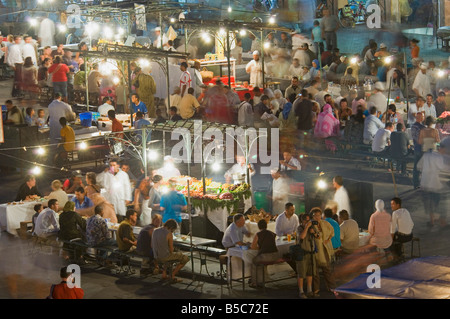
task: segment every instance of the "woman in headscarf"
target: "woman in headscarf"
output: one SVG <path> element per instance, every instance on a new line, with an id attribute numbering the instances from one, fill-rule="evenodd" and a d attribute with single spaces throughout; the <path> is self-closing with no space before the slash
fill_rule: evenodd
<path id="1" fill-rule="evenodd" d="M 314 131 L 314 136 L 320 138 L 327 138 L 333 136 L 339 136 L 339 128 L 340 124 L 339 120 L 334 117 L 332 111 L 332 107 L 328 104 L 326 104 L 323 109 L 323 112 L 320 113 L 317 120 Z"/>
<path id="2" fill-rule="evenodd" d="M 284 107 L 284 105 L 288 102 L 286 98 L 284 98 L 284 97 L 281 90 L 280 89 L 276 89 L 274 92 L 274 100 L 276 100 L 277 101 L 279 105 L 279 109 L 282 111 Z"/>
<path id="3" fill-rule="evenodd" d="M 368 231 L 371 235 L 369 243 L 376 246 L 379 249 L 387 250 L 392 244 L 392 237 L 390 231 L 391 215 L 385 211 L 385 205 L 383 200 L 378 199 L 375 204 L 376 211 L 371 215 L 368 228 Z"/>
<path id="4" fill-rule="evenodd" d="M 309 71 L 311 79 L 316 79 L 314 78 L 320 77 L 320 65 L 318 60 L 316 59 L 312 61 L 312 66 Z"/>

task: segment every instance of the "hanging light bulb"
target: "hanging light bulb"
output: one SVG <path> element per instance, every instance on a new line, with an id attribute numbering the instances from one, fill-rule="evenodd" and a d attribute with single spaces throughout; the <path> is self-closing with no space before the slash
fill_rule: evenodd
<path id="1" fill-rule="evenodd" d="M 230 5 L 228 8 L 228 12 L 231 13 L 232 12 L 232 8 Z"/>
<path id="2" fill-rule="evenodd" d="M 40 155 L 44 155 L 45 153 L 45 149 L 41 147 L 38 147 L 36 150 L 36 154 Z"/>
<path id="3" fill-rule="evenodd" d="M 32 174 L 35 175 L 40 175 L 42 171 L 40 167 L 39 166 L 35 166 L 31 171 Z"/>
<path id="4" fill-rule="evenodd" d="M 82 150 L 86 150 L 87 148 L 87 143 L 83 141 L 83 143 L 82 141 L 79 145 L 79 148 Z"/>

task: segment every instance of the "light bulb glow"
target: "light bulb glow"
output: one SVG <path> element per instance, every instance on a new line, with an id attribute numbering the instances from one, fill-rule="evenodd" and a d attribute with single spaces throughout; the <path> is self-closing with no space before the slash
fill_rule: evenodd
<path id="1" fill-rule="evenodd" d="M 327 185 L 327 183 L 323 180 L 319 180 L 317 184 L 317 187 L 320 189 L 326 189 Z"/>
<path id="2" fill-rule="evenodd" d="M 87 148 L 87 143 L 86 142 L 82 142 L 79 144 L 79 148 L 82 150 L 86 150 Z"/>
<path id="3" fill-rule="evenodd" d="M 241 36 L 245 36 L 246 34 L 247 33 L 245 29 L 241 29 L 243 30 L 239 30 L 241 31 L 239 32 Z"/>
<path id="4" fill-rule="evenodd" d="M 37 19 L 33 18 L 32 17 L 29 21 L 30 25 L 34 27 L 35 25 L 36 27 L 38 23 Z"/>
<path id="5" fill-rule="evenodd" d="M 270 48 L 270 42 L 265 42 L 264 45 L 265 50 L 266 49 Z"/>
<path id="6" fill-rule="evenodd" d="M 273 24 L 277 21 L 276 20 L 274 16 L 272 16 L 270 17 L 268 22 L 271 24 Z"/>
<path id="7" fill-rule="evenodd" d="M 443 70 L 439 70 L 437 73 L 438 77 L 440 78 L 444 77 L 445 73 L 445 71 Z"/>
<path id="8" fill-rule="evenodd" d="M 232 12 L 232 8 L 230 5 L 228 8 L 228 12 L 231 13 Z"/>
<path id="9" fill-rule="evenodd" d="M 39 166 L 35 166 L 31 171 L 32 174 L 35 175 L 40 175 L 42 171 L 40 167 Z"/>
<path id="10" fill-rule="evenodd" d="M 158 159 L 158 153 L 154 150 L 150 150 L 147 152 L 147 156 L 148 160 L 152 160 L 151 161 Z"/>
<path id="11" fill-rule="evenodd" d="M 58 28 L 59 32 L 64 33 L 67 31 L 67 27 L 64 25 L 59 25 Z"/>
<path id="12" fill-rule="evenodd" d="M 212 166 L 212 170 L 216 172 L 220 170 L 221 166 L 220 163 L 214 163 Z"/>
<path id="13" fill-rule="evenodd" d="M 353 57 L 350 59 L 350 63 L 352 64 L 356 64 L 358 62 L 358 58 L 357 57 Z"/>
<path id="14" fill-rule="evenodd" d="M 38 149 L 37 147 L 36 154 L 40 155 L 44 155 L 45 153 L 45 149 L 41 147 L 39 147 Z"/>

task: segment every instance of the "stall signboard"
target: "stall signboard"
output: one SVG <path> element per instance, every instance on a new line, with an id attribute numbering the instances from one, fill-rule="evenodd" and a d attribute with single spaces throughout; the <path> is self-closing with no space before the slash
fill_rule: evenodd
<path id="1" fill-rule="evenodd" d="M 147 30 L 147 26 L 145 9 L 145 5 L 133 4 L 135 5 L 136 19 L 136 26 L 137 30 Z"/>

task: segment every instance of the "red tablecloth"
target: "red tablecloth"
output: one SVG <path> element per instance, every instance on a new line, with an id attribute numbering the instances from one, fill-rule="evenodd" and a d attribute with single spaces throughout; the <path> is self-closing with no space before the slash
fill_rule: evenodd
<path id="1" fill-rule="evenodd" d="M 213 77 L 210 81 L 204 81 L 202 82 L 206 85 L 212 84 L 215 85 L 216 83 L 216 81 L 220 79 L 224 84 L 224 85 L 228 85 L 228 76 L 221 76 L 223 77 L 215 76 L 217 77 Z M 235 84 L 235 79 L 232 75 L 230 78 L 231 84 L 231 86 L 234 86 Z"/>
<path id="2" fill-rule="evenodd" d="M 245 87 L 234 87 L 235 92 L 239 95 L 240 100 L 243 102 L 245 93 L 250 93 L 252 100 L 254 96 L 253 87 L 243 88 Z"/>

